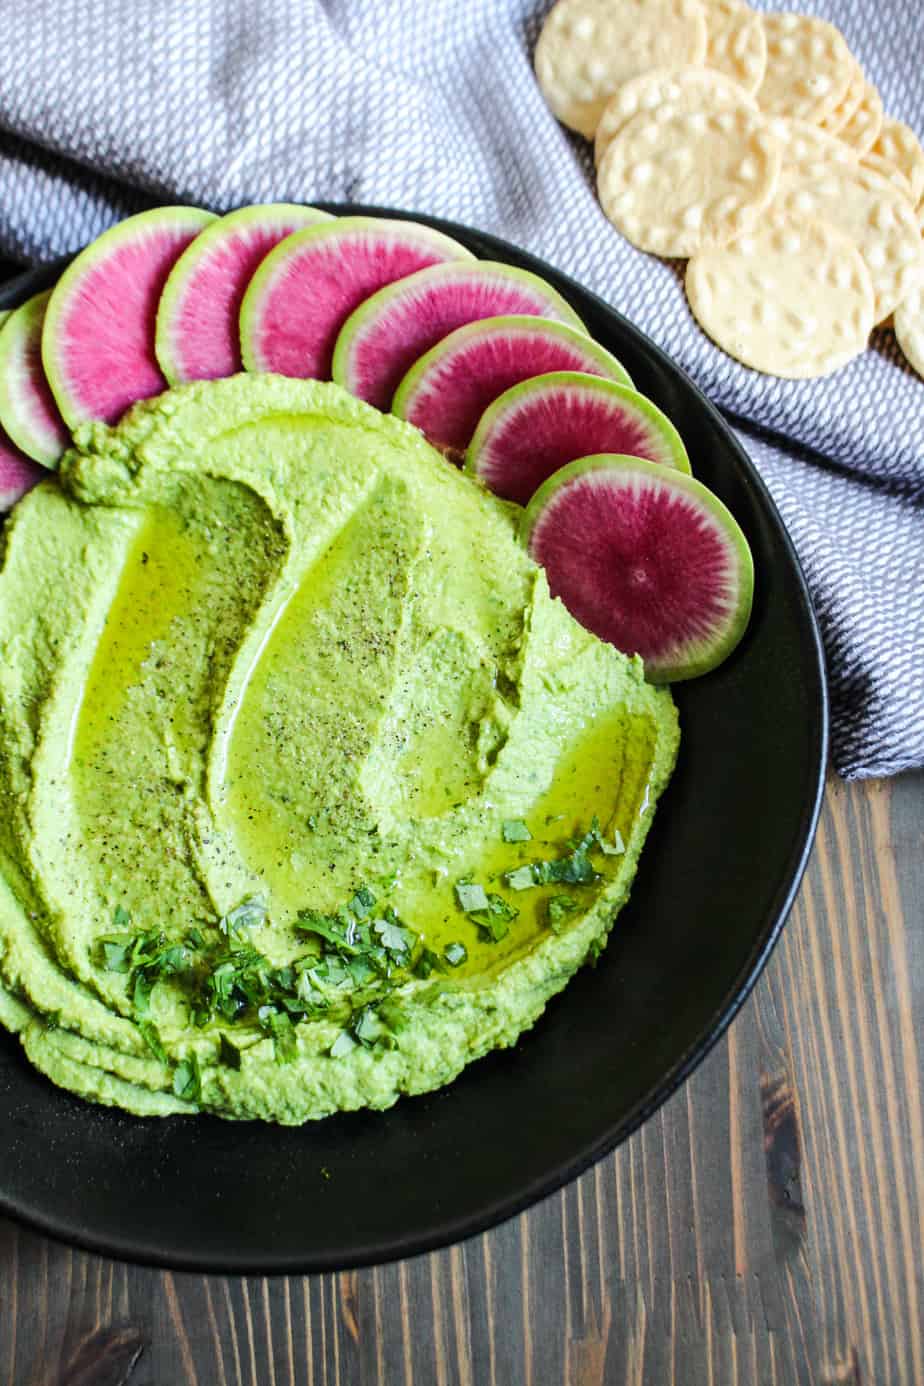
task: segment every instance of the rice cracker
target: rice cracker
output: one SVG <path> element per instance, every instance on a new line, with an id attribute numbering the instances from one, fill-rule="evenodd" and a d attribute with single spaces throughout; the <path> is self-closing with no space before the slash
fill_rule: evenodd
<path id="1" fill-rule="evenodd" d="M 736 360 L 761 372 L 793 379 L 824 376 L 841 367 L 865 348 L 873 323 L 873 290 L 867 266 L 849 238 L 823 222 L 774 212 L 764 218 L 758 228 L 724 247 L 706 250 L 688 261 L 685 284 L 691 311 L 710 338 Z"/>
<path id="2" fill-rule="evenodd" d="M 703 0 L 706 14 L 707 33 L 706 66 L 727 76 L 752 94 L 759 88 L 765 74 L 767 59 L 766 35 L 761 18 L 744 0 Z"/>
<path id="3" fill-rule="evenodd" d="M 817 122 L 830 115 L 845 98 L 853 72 L 854 59 L 842 35 L 833 25 L 819 19 L 792 12 L 773 12 L 762 16 L 767 42 L 767 65 L 764 78 L 756 93 L 759 107 L 769 115 L 791 117 Z"/>
<path id="4" fill-rule="evenodd" d="M 908 362 L 919 375 L 924 377 L 924 283 L 919 283 L 895 310 L 894 319 L 894 328 L 897 341 Z"/>
<path id="5" fill-rule="evenodd" d="M 665 256 L 689 256 L 708 246 L 722 245 L 750 228 L 773 197 L 779 178 L 781 147 L 760 115 L 743 104 L 713 111 L 690 111 L 666 104 L 656 110 L 637 113 L 612 139 L 598 166 L 598 193 L 605 215 L 638 248 Z"/>
<path id="6" fill-rule="evenodd" d="M 831 111 L 817 122 L 820 128 L 828 134 L 837 135 L 861 107 L 868 84 L 863 71 L 858 61 L 851 54 L 851 73 L 847 89 L 843 98 Z"/>
<path id="7" fill-rule="evenodd" d="M 828 222 L 850 237 L 868 267 L 874 289 L 874 322 L 881 323 L 914 287 L 924 259 L 924 247 L 914 210 L 909 202 L 878 174 L 862 167 L 831 166 L 822 176 L 786 189 L 778 200 L 779 208 L 791 215 L 817 218 Z"/>
<path id="8" fill-rule="evenodd" d="M 742 104 L 756 111 L 756 102 L 740 85 L 722 74 L 703 67 L 691 66 L 675 70 L 661 69 L 644 74 L 625 83 L 608 100 L 597 128 L 594 149 L 595 162 L 599 163 L 609 143 L 630 119 L 641 111 L 653 112 L 668 104 L 682 110 L 716 110 Z"/>
<path id="9" fill-rule="evenodd" d="M 886 117 L 876 140 L 871 149 L 871 153 L 892 163 L 907 179 L 911 187 L 912 199 L 915 205 L 924 197 L 924 149 L 914 131 L 902 122 Z"/>
<path id="10" fill-rule="evenodd" d="M 534 61 L 538 83 L 553 113 L 566 125 L 592 140 L 608 97 L 623 83 L 653 68 L 676 67 L 702 63 L 706 53 L 707 29 L 703 7 L 698 0 L 579 0 L 559 0 L 546 19 L 537 44 Z"/>
<path id="11" fill-rule="evenodd" d="M 859 104 L 837 132 L 839 138 L 861 155 L 873 147 L 879 135 L 884 118 L 882 100 L 876 87 L 864 78 L 864 90 Z"/>
<path id="12" fill-rule="evenodd" d="M 783 150 L 780 178 L 776 196 L 778 201 L 783 193 L 794 187 L 820 180 L 832 164 L 848 167 L 857 167 L 857 154 L 836 137 L 826 133 L 817 126 L 804 121 L 780 118 L 769 121 L 770 131 L 780 140 Z"/>

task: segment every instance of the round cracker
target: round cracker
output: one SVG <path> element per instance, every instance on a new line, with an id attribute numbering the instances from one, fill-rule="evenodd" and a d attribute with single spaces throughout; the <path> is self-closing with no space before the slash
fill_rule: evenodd
<path id="1" fill-rule="evenodd" d="M 894 328 L 897 341 L 908 362 L 919 375 L 924 379 L 924 283 L 919 283 L 896 309 L 894 316 Z"/>
<path id="2" fill-rule="evenodd" d="M 690 259 L 684 284 L 692 313 L 711 339 L 736 360 L 765 373 L 793 379 L 823 376 L 841 367 L 864 349 L 873 325 L 873 292 L 868 270 L 849 238 L 823 222 L 776 213 L 764 218 L 758 228 L 721 249 L 708 250 Z"/>
<path id="3" fill-rule="evenodd" d="M 611 96 L 605 107 L 596 131 L 594 150 L 595 161 L 599 164 L 609 143 L 630 119 L 641 111 L 654 111 L 669 104 L 685 111 L 723 109 L 740 104 L 756 111 L 756 102 L 741 86 L 722 74 L 703 67 L 690 66 L 674 70 L 666 68 L 646 73 L 626 83 Z"/>
<path id="4" fill-rule="evenodd" d="M 781 209 L 791 215 L 817 218 L 828 222 L 850 237 L 869 269 L 875 296 L 875 323 L 881 323 L 913 288 L 921 269 L 924 247 L 913 208 L 884 178 L 864 167 L 831 166 L 822 176 L 786 189 L 777 202 Z"/>
<path id="5" fill-rule="evenodd" d="M 851 73 L 846 93 L 839 104 L 818 122 L 821 129 L 830 134 L 838 134 L 859 109 L 863 100 L 868 84 L 859 62 L 851 55 Z"/>
<path id="6" fill-rule="evenodd" d="M 863 155 L 860 160 L 861 166 L 871 170 L 890 183 L 904 197 L 914 206 L 916 202 L 910 182 L 903 172 L 889 159 L 870 151 Z"/>
<path id="7" fill-rule="evenodd" d="M 860 102 L 846 122 L 838 131 L 838 137 L 859 154 L 863 154 L 872 148 L 878 137 L 883 121 L 883 110 L 882 101 L 878 91 L 874 85 L 864 78 L 864 91 Z"/>
<path id="8" fill-rule="evenodd" d="M 700 0 L 563 0 L 559 0 L 546 19 L 537 44 L 534 61 L 539 85 L 553 113 L 567 126 L 592 139 L 607 100 L 618 87 L 649 69 L 702 63 L 706 48 L 706 21 Z"/>
<path id="9" fill-rule="evenodd" d="M 779 139 L 783 149 L 783 158 L 776 200 L 790 188 L 819 180 L 833 163 L 855 168 L 857 155 L 836 137 L 826 133 L 817 126 L 804 121 L 776 118 L 768 122 L 770 130 Z"/>
<path id="10" fill-rule="evenodd" d="M 741 104 L 714 111 L 689 111 L 669 105 L 638 113 L 616 134 L 603 155 L 598 171 L 598 195 L 607 218 L 638 248 L 665 256 L 688 256 L 707 246 L 724 244 L 753 224 L 774 195 L 779 176 L 781 148 L 759 113 Z"/>
<path id="11" fill-rule="evenodd" d="M 852 73 L 854 60 L 843 37 L 834 25 L 820 19 L 792 12 L 774 12 L 762 15 L 767 41 L 767 65 L 764 78 L 756 94 L 759 106 L 769 115 L 789 117 L 818 122 L 831 113 L 845 97 Z"/>
<path id="12" fill-rule="evenodd" d="M 902 122 L 885 117 L 879 134 L 870 152 L 889 161 L 904 175 L 910 184 L 912 201 L 916 205 L 924 196 L 924 149 L 914 131 Z"/>
<path id="13" fill-rule="evenodd" d="M 706 66 L 728 77 L 753 95 L 759 87 L 766 71 L 767 57 L 766 35 L 760 16 L 741 0 L 705 0 L 707 32 Z"/>

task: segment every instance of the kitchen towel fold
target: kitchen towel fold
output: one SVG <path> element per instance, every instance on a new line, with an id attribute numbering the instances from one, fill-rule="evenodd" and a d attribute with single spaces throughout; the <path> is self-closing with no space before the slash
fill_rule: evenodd
<path id="1" fill-rule="evenodd" d="M 32 262 L 77 249 L 118 218 L 155 202 L 187 201 L 219 210 L 250 202 L 336 200 L 384 204 L 455 218 L 507 237 L 582 281 L 627 315 L 682 364 L 715 403 L 732 414 L 789 527 L 811 586 L 825 639 L 832 694 L 832 749 L 836 768 L 847 777 L 887 774 L 924 764 L 924 383 L 903 363 L 890 332 L 878 331 L 864 355 L 825 381 L 788 382 L 750 372 L 714 347 L 690 318 L 677 266 L 637 252 L 608 225 L 595 201 L 590 147 L 557 124 L 542 100 L 531 70 L 532 51 L 547 4 L 533 0 L 4 0 L 0 80 L 0 254 Z M 818 0 L 799 6 L 836 22 L 884 96 L 885 110 L 924 130 L 924 29 L 919 5 L 902 0 Z"/>

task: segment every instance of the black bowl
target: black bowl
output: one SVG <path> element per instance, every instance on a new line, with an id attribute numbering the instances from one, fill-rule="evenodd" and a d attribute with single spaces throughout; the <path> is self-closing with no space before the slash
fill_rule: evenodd
<path id="1" fill-rule="evenodd" d="M 633 325 L 574 282 L 505 242 L 455 224 L 420 216 L 482 255 L 541 273 L 574 306 L 593 335 L 625 363 L 638 387 L 669 414 L 688 446 L 695 475 L 718 493 L 739 520 L 753 549 L 756 577 L 754 616 L 741 646 L 717 672 L 676 688 L 683 733 L 680 759 L 643 854 L 633 895 L 598 966 L 583 970 L 515 1048 L 475 1063 L 447 1090 L 400 1102 L 389 1112 L 342 1115 L 295 1130 L 208 1118 L 143 1121 L 87 1104 L 51 1086 L 25 1062 L 14 1039 L 0 1035 L 0 1209 L 58 1237 L 118 1256 L 176 1267 L 263 1273 L 340 1268 L 414 1254 L 469 1235 L 515 1213 L 574 1177 L 636 1129 L 697 1066 L 743 1004 L 778 937 L 806 862 L 820 804 L 826 759 L 827 713 L 823 657 L 812 607 L 794 550 L 765 487 L 721 417 L 679 369 Z M 20 276 L 0 291 L 0 307 L 11 306 L 54 281 L 61 264 Z M 336 210 L 388 215 L 383 209 L 332 207 Z"/>

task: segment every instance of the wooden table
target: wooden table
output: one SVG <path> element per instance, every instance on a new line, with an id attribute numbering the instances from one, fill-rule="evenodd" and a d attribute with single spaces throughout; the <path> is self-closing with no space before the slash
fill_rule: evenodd
<path id="1" fill-rule="evenodd" d="M 924 1378 L 924 1123 L 921 1087 L 924 1020 L 924 774 L 887 782 L 829 786 L 815 849 L 796 906 L 766 973 L 729 1033 L 683 1089 L 630 1141 L 562 1192 L 484 1236 L 439 1253 L 367 1271 L 300 1278 L 228 1278 L 150 1271 L 75 1251 L 0 1219 L 0 1383 L 4 1386 L 389 1386 L 700 1386 L 803 1386 L 922 1386 Z"/>

